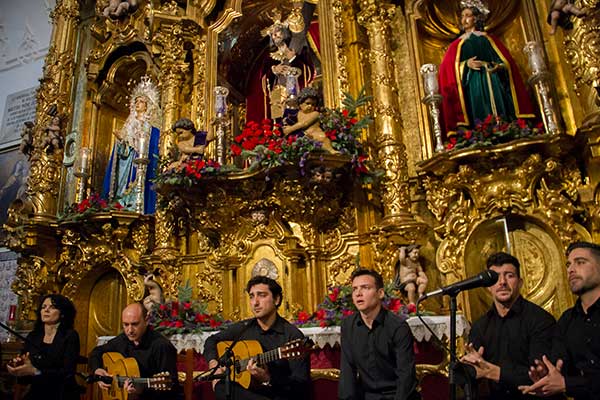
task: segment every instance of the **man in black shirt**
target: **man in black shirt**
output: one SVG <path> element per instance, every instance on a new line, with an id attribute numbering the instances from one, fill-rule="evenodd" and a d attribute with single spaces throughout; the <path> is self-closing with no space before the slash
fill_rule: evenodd
<path id="1" fill-rule="evenodd" d="M 155 399 L 173 399 L 178 389 L 177 360 L 177 352 L 174 346 L 161 334 L 147 328 L 147 312 L 141 303 L 134 303 L 125 307 L 122 313 L 123 332 L 105 344 L 94 348 L 90 354 L 89 359 L 90 370 L 96 375 L 109 376 L 109 372 L 105 370 L 102 358 L 103 354 L 109 352 L 119 353 L 126 358 L 133 357 L 137 362 L 141 377 L 149 377 L 162 372 L 169 372 L 173 385 L 171 391 L 164 391 L 144 390 L 128 381 L 124 386 L 128 393 L 137 395 L 136 399 L 150 400 Z M 98 385 L 104 390 L 108 390 L 111 386 L 99 381 Z"/>
<path id="2" fill-rule="evenodd" d="M 486 263 L 488 268 L 498 273 L 498 281 L 488 289 L 493 296 L 493 304 L 490 310 L 474 323 L 469 337 L 470 343 L 467 347 L 467 352 L 461 361 L 475 368 L 477 379 L 485 379 L 484 383 L 489 383 L 489 399 L 517 399 L 528 398 L 519 391 L 518 386 L 529 384 L 531 381 L 528 375 L 529 367 L 534 360 L 550 350 L 555 326 L 555 318 L 540 307 L 524 299 L 519 293 L 523 283 L 520 274 L 520 262 L 513 256 L 503 252 L 491 254 Z M 480 392 L 480 398 L 487 398 Z"/>
<path id="3" fill-rule="evenodd" d="M 382 307 L 382 301 L 384 297 L 383 280 L 380 274 L 372 270 L 360 269 L 352 273 L 352 298 L 358 312 L 343 321 L 341 329 L 341 363 L 338 396 L 341 400 L 359 399 L 372 400 L 394 399 L 401 400 L 418 399 L 413 342 L 413 336 L 407 323 L 391 312 Z"/>
<path id="4" fill-rule="evenodd" d="M 302 332 L 279 315 L 276 309 L 282 304 L 282 288 L 276 281 L 265 276 L 255 276 L 247 284 L 246 290 L 249 296 L 250 305 L 255 318 L 240 322 L 223 331 L 211 336 L 206 340 L 204 348 L 204 356 L 209 362 L 209 368 L 215 368 L 219 366 L 219 358 L 217 354 L 217 343 L 223 341 L 255 340 L 259 342 L 264 352 L 278 348 L 294 339 L 305 339 Z M 237 383 L 230 384 L 230 393 L 235 400 L 292 399 L 304 399 L 308 397 L 310 381 L 310 362 L 307 356 L 296 359 L 282 359 L 270 362 L 265 365 L 259 365 L 252 360 L 248 363 L 247 368 L 251 376 L 250 386 L 246 389 Z M 212 381 L 217 400 L 226 399 L 226 386 L 224 380 Z M 217 373 L 223 373 L 224 367 L 217 369 Z"/>
<path id="5" fill-rule="evenodd" d="M 567 269 L 569 285 L 572 292 L 579 296 L 574 307 L 564 312 L 558 322 L 556 335 L 553 341 L 551 360 L 544 356 L 541 360 L 536 360 L 530 371 L 530 375 L 535 384 L 521 387 L 524 393 L 531 393 L 541 396 L 563 393 L 577 400 L 585 400 L 600 399 L 600 245 L 588 242 L 578 242 L 570 245 L 567 250 Z"/>

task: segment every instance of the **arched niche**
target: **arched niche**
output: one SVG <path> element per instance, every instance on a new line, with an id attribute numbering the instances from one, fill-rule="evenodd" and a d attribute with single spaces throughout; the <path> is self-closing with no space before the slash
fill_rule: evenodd
<path id="1" fill-rule="evenodd" d="M 95 160 L 92 173 L 92 188 L 100 188 L 115 139 L 113 132 L 119 129 L 124 123 L 129 113 L 130 92 L 143 75 L 151 76 L 156 83 L 157 70 L 151 57 L 144 45 L 136 42 L 126 47 L 122 47 L 111 53 L 95 81 L 96 90 L 91 100 L 92 114 L 92 119 L 90 135 L 90 144 L 94 153 L 93 159 Z"/>
<path id="2" fill-rule="evenodd" d="M 292 2 L 280 0 L 260 0 L 252 2 L 231 1 L 230 6 L 221 11 L 217 20 L 207 30 L 207 48 L 206 91 L 208 100 L 206 104 L 207 112 L 207 125 L 214 117 L 214 86 L 226 86 L 229 90 L 228 100 L 231 106 L 231 116 L 232 128 L 234 132 L 247 121 L 247 101 L 256 102 L 259 108 L 265 99 L 255 95 L 257 90 L 263 90 L 260 78 L 262 65 L 269 54 L 269 39 L 264 30 L 274 24 L 274 15 L 281 11 L 282 21 L 289 16 L 292 10 Z M 307 22 L 314 21 L 311 32 L 319 38 L 322 33 L 318 23 L 317 1 L 306 1 L 307 5 L 314 8 L 312 16 L 306 18 Z M 305 50 L 318 58 L 318 71 L 322 62 L 315 51 L 320 46 L 309 39 Z M 317 72 L 312 77 L 313 82 L 321 72 Z"/>
<path id="3" fill-rule="evenodd" d="M 75 293 L 73 300 L 78 312 L 75 324 L 76 328 L 80 335 L 82 354 L 88 354 L 96 345 L 98 336 L 113 336 L 121 332 L 121 311 L 128 302 L 134 301 L 128 295 L 124 278 L 118 270 L 106 265 L 96 267 L 89 271 L 82 279 Z"/>
<path id="4" fill-rule="evenodd" d="M 560 316 L 565 307 L 573 304 L 573 299 L 568 286 L 562 244 L 549 227 L 534 218 L 512 215 L 505 218 L 484 221 L 478 225 L 469 237 L 465 246 L 465 268 L 467 276 L 476 275 L 486 268 L 486 260 L 492 254 L 499 251 L 509 252 L 517 258 L 521 264 L 520 271 L 524 283 L 520 293 L 527 299 L 541 306 L 556 317 Z M 487 288 L 478 288 L 467 292 L 468 303 L 470 308 L 470 318 L 474 321 L 486 312 L 492 304 L 492 296 Z"/>

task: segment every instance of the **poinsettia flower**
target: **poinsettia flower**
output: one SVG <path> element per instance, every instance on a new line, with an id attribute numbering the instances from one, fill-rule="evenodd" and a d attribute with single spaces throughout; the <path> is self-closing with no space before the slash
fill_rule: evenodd
<path id="1" fill-rule="evenodd" d="M 302 310 L 298 313 L 298 317 L 297 320 L 301 323 L 305 323 L 310 318 L 310 314 L 307 312 Z"/>
<path id="2" fill-rule="evenodd" d="M 327 313 L 326 310 L 322 309 L 320 309 L 316 311 L 315 316 L 317 320 L 323 320 L 327 317 Z"/>

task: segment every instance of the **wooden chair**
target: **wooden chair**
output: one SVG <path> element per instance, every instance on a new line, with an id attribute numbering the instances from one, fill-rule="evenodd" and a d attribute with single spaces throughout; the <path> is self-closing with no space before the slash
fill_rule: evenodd
<path id="1" fill-rule="evenodd" d="M 179 372 L 178 377 L 180 383 L 183 387 L 184 397 L 185 400 L 192 400 L 194 385 L 194 375 L 193 377 L 195 363 L 194 358 L 194 349 L 186 349 L 178 354 L 177 357 L 178 368 Z"/>

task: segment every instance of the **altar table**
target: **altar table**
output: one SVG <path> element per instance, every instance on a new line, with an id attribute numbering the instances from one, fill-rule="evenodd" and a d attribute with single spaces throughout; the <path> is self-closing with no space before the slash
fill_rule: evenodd
<path id="1" fill-rule="evenodd" d="M 432 338 L 432 334 L 421 322 L 417 317 L 412 317 L 407 320 L 415 339 L 414 347 L 417 365 L 417 373 L 420 383 L 421 393 L 423 400 L 444 400 L 448 398 L 448 387 L 446 370 L 445 366 L 448 360 L 448 356 Z M 313 398 L 317 400 L 330 400 L 337 397 L 337 379 L 339 375 L 340 357 L 340 326 L 325 327 L 301 328 L 302 332 L 315 343 L 316 350 L 311 353 L 311 375 L 313 382 Z M 178 334 L 170 336 L 171 341 L 180 353 L 179 361 L 180 379 L 184 386 L 186 400 L 196 399 L 213 400 L 214 396 L 208 383 L 193 382 L 190 372 L 194 376 L 208 369 L 207 362 L 202 355 L 206 339 L 215 332 L 202 332 L 191 334 Z M 444 339 L 446 343 L 449 336 L 449 316 L 424 316 L 423 319 L 439 339 Z M 460 314 L 456 322 L 457 337 L 467 337 L 470 327 L 468 321 Z M 103 344 L 113 336 L 100 336 L 97 344 Z"/>

